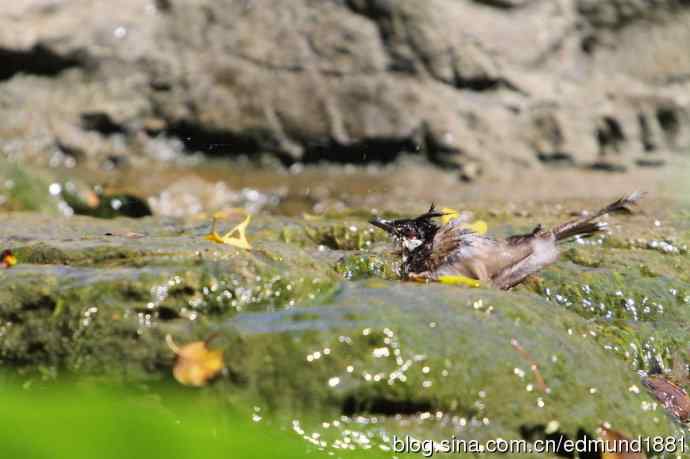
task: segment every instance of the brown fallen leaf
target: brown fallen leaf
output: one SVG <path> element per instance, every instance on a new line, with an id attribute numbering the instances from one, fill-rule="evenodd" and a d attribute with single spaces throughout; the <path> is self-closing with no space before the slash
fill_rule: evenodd
<path id="1" fill-rule="evenodd" d="M 664 407 L 670 414 L 682 422 L 688 422 L 690 419 L 690 398 L 684 389 L 660 375 L 654 375 L 643 379 L 642 382 L 651 392 L 654 396 Z"/>
<path id="2" fill-rule="evenodd" d="M 173 371 L 173 375 L 177 381 L 184 385 L 199 387 L 204 386 L 224 368 L 223 355 L 223 350 L 209 350 L 207 341 L 197 341 L 186 344 L 180 347 L 177 346 L 170 335 L 166 335 L 166 342 L 170 348 L 177 356 L 176 362 Z"/>
<path id="3" fill-rule="evenodd" d="M 5 268 L 10 268 L 15 265 L 16 265 L 17 261 L 16 257 L 15 257 L 11 251 L 11 250 L 8 249 L 3 251 L 0 255 L 0 266 L 4 267 Z"/>
<path id="4" fill-rule="evenodd" d="M 642 444 L 639 445 L 633 444 L 631 439 L 622 433 L 614 430 L 602 425 L 599 430 L 599 435 L 601 440 L 606 443 L 603 451 L 601 455 L 602 459 L 646 459 L 647 457 L 644 451 L 641 450 L 638 452 L 632 450 L 638 447 L 642 448 Z"/>

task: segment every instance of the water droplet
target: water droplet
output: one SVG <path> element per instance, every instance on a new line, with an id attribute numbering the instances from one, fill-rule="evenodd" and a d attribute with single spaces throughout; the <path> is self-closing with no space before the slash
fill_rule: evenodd
<path id="1" fill-rule="evenodd" d="M 62 186 L 58 183 L 52 183 L 49 187 L 49 193 L 53 196 L 59 195 L 60 194 L 62 190 Z"/>
<path id="2" fill-rule="evenodd" d="M 122 39 L 127 36 L 128 30 L 123 26 L 119 26 L 114 29 L 113 34 L 117 39 Z"/>

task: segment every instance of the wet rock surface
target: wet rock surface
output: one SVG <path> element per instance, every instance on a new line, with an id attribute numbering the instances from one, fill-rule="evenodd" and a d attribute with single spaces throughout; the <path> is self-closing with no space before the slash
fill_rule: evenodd
<path id="1" fill-rule="evenodd" d="M 81 216 L 65 217 L 16 212 L 4 214 L 0 232 L 1 246 L 12 248 L 19 264 L 0 273 L 0 360 L 23 373 L 50 375 L 66 373 L 111 375 L 133 383 L 169 379 L 174 356 L 164 340 L 169 333 L 179 344 L 215 336 L 213 346 L 224 350 L 226 370 L 211 386 L 225 397 L 260 407 L 262 416 L 270 414 L 299 434 L 325 443 L 327 450 L 351 443 L 357 448 L 390 446 L 390 435 L 401 433 L 440 440 L 454 436 L 467 439 L 524 438 L 561 434 L 575 440 L 583 431 L 593 435 L 603 422 L 630 435 L 680 434 L 679 427 L 645 389 L 644 374 L 669 372 L 676 352 L 687 348 L 687 327 L 690 292 L 687 213 L 668 200 L 646 201 L 643 212 L 609 218 L 610 234 L 565 246 L 560 262 L 511 292 L 398 282 L 396 274 L 396 259 L 384 234 L 367 226 L 368 210 L 287 217 L 264 212 L 255 215 L 247 233 L 254 250 L 246 251 L 204 240 L 210 221 L 193 217 L 153 217 L 106 220 Z M 501 206 L 491 212 L 477 201 L 467 209 L 488 221 L 491 232 L 502 235 L 530 229 L 536 221 L 548 226 L 569 217 L 571 209 L 597 207 L 589 201 L 524 205 L 519 214 Z M 220 226 L 230 228 L 240 220 L 234 216 Z"/>
<path id="2" fill-rule="evenodd" d="M 124 0 L 112 14 L 102 14 L 96 1 L 56 2 L 17 0 L 0 13 L 0 100 L 2 151 L 11 156 L 35 156 L 54 163 L 84 163 L 115 167 L 197 151 L 220 156 L 269 152 L 286 163 L 323 160 L 351 163 L 394 160 L 400 152 L 422 152 L 436 163 L 460 168 L 469 180 L 482 173 L 545 165 L 581 166 L 615 170 L 662 165 L 671 159 L 670 151 L 687 153 L 690 142 L 688 91 L 690 64 L 685 44 L 690 38 L 690 11 L 685 1 L 584 0 L 542 1 L 313 1 L 234 0 L 190 2 Z"/>

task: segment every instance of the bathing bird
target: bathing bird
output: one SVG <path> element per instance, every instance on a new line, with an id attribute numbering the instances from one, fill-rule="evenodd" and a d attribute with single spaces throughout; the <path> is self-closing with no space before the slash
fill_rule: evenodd
<path id="1" fill-rule="evenodd" d="M 521 283 L 528 277 L 556 261 L 559 255 L 559 244 L 577 237 L 588 237 L 604 230 L 608 224 L 595 220 L 607 214 L 627 210 L 644 195 L 639 192 L 634 192 L 591 214 L 583 215 L 546 230 L 540 223 L 529 233 L 510 236 L 504 239 L 496 239 L 476 232 L 460 218 L 453 219 L 444 224 L 438 224 L 436 220 L 448 214 L 436 210 L 433 204 L 427 212 L 414 218 L 394 220 L 374 219 L 370 223 L 392 235 L 400 245 L 402 260 L 400 272 L 402 278 L 406 280 L 431 281 L 492 286 L 501 289 L 509 289 Z M 461 278 L 462 282 L 448 282 Z"/>

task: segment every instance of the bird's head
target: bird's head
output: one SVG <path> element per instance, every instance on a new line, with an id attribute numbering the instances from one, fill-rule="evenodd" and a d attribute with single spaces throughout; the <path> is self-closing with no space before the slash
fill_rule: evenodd
<path id="1" fill-rule="evenodd" d="M 437 212 L 432 204 L 429 211 L 417 217 L 408 219 L 388 220 L 378 218 L 370 221 L 371 224 L 382 229 L 394 237 L 400 240 L 402 244 L 408 251 L 412 251 L 417 247 L 432 240 L 438 229 L 438 225 L 432 219 L 446 215 L 442 212 Z"/>

